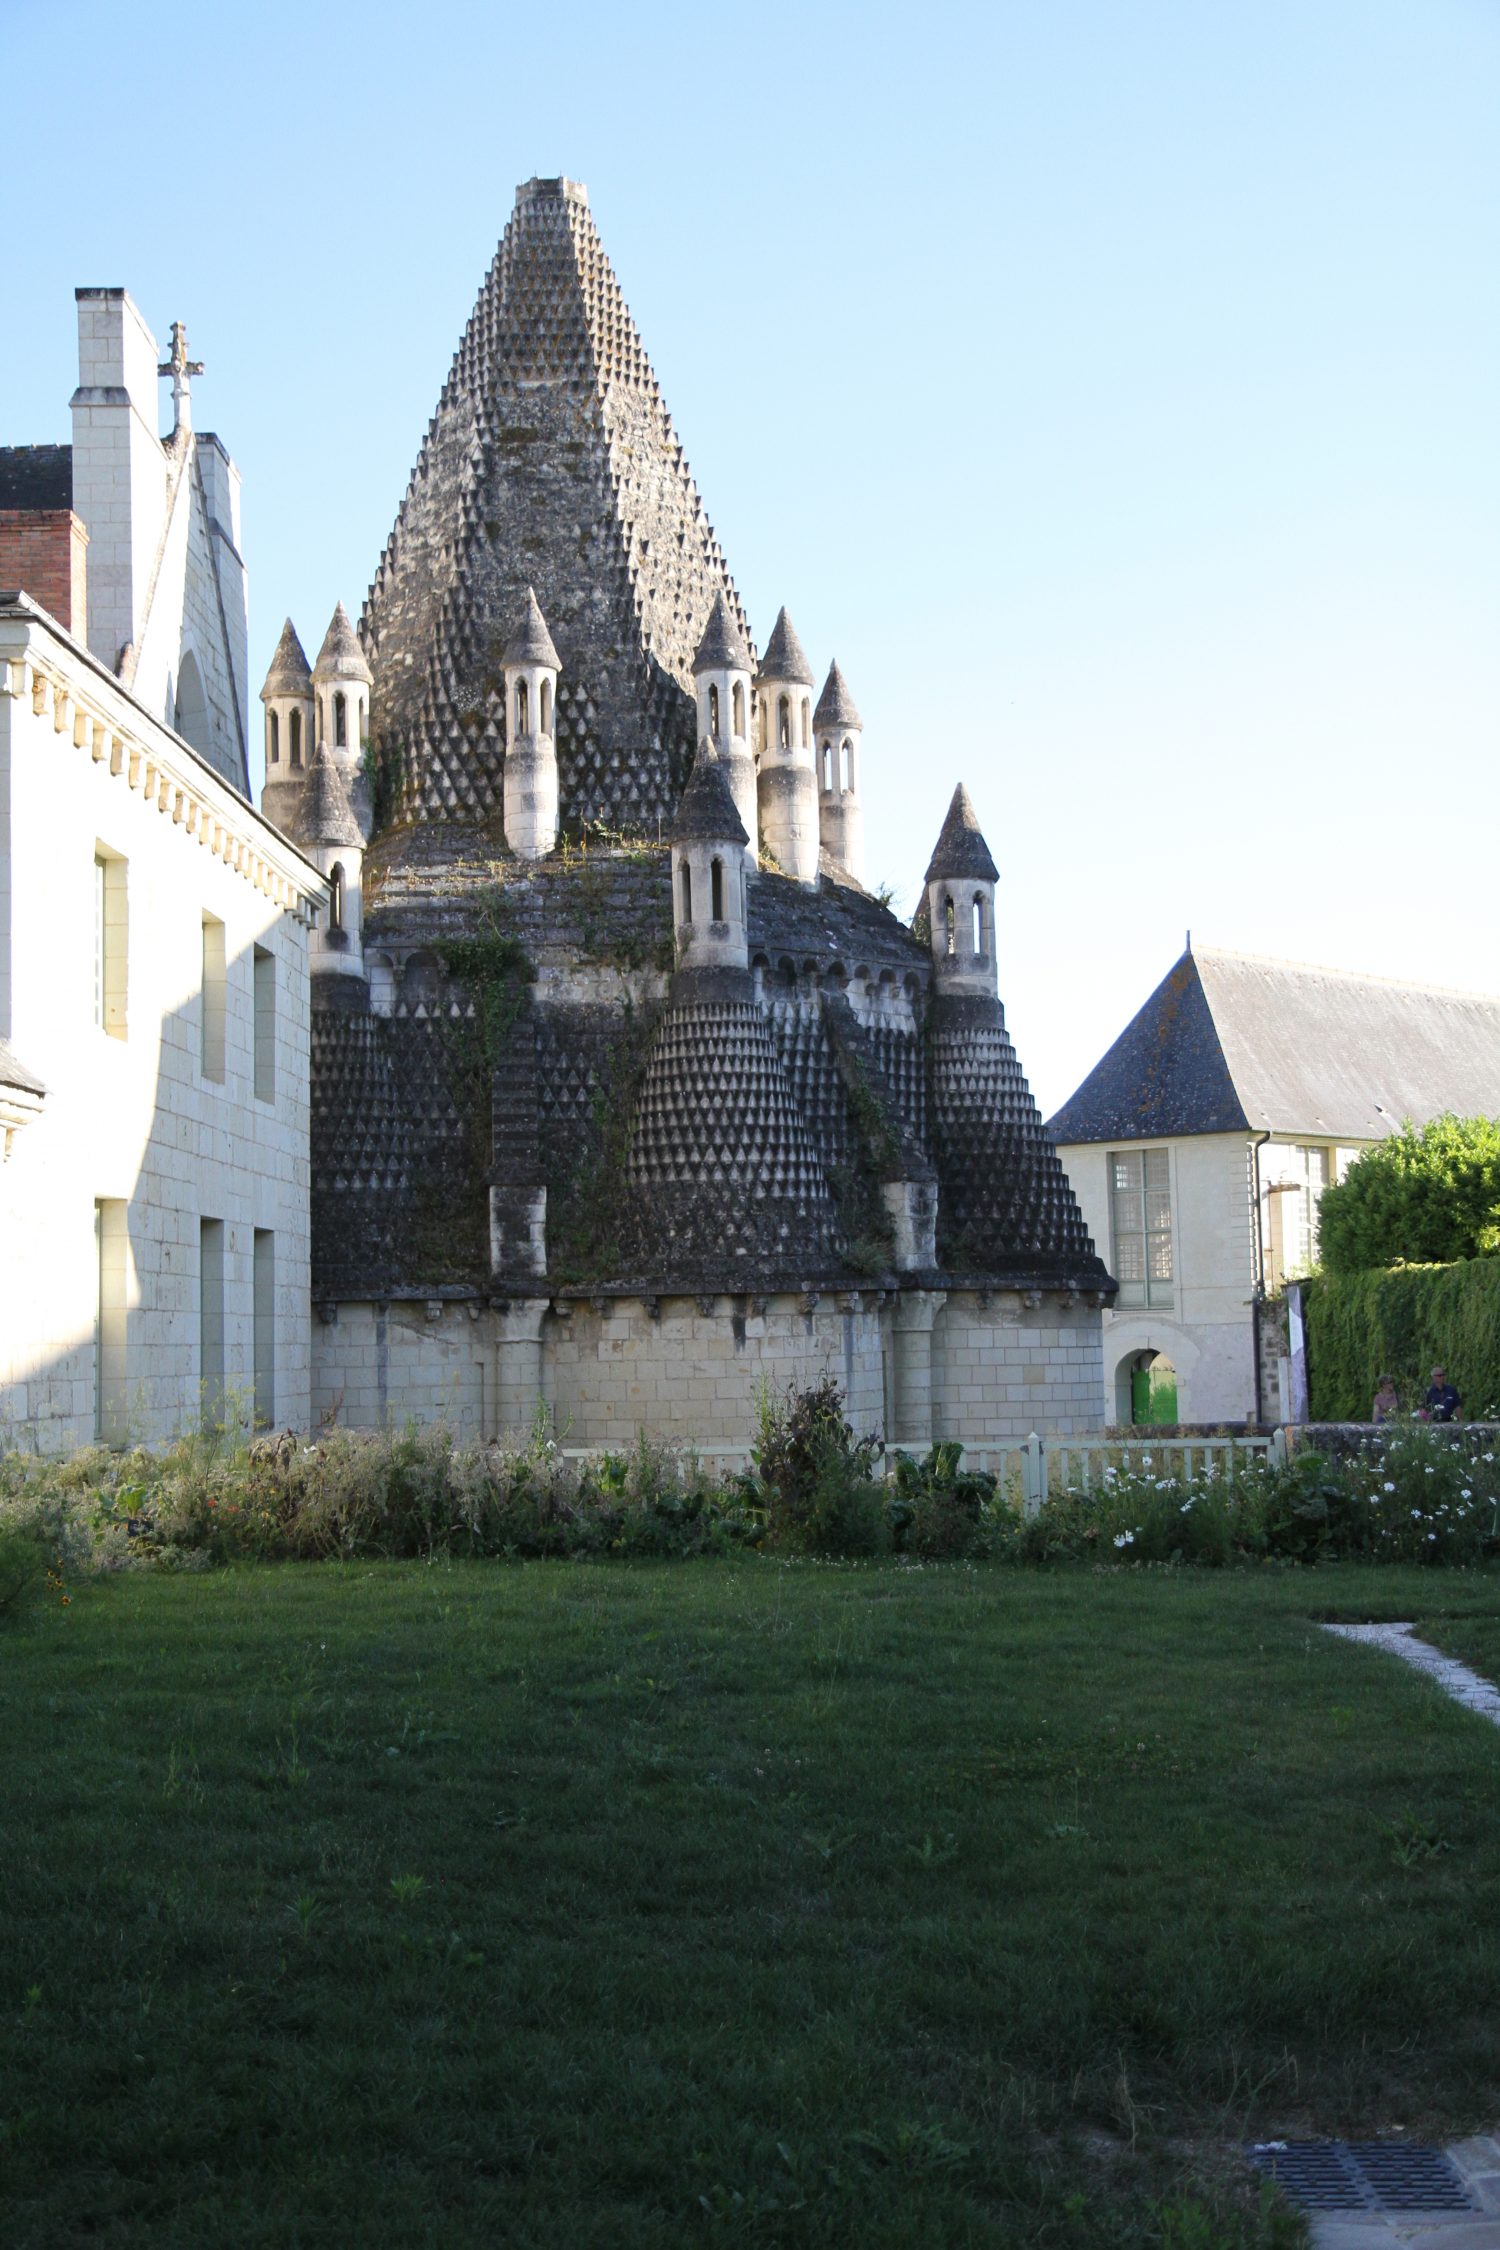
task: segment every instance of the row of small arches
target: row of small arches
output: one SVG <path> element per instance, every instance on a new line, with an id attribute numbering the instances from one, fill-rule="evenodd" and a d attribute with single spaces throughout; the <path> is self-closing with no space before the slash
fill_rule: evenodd
<path id="1" fill-rule="evenodd" d="M 348 700 L 343 690 L 337 690 L 332 697 L 332 747 L 342 749 L 350 746 L 350 732 Z M 304 765 L 304 733 L 302 712 L 294 708 L 288 715 L 287 739 L 288 763 L 293 769 Z M 281 740 L 280 715 L 273 707 L 268 713 L 268 731 L 267 748 L 268 764 L 281 763 Z"/>
<path id="2" fill-rule="evenodd" d="M 530 698 L 528 682 L 522 677 L 516 681 L 514 692 L 514 734 L 520 736 L 530 731 Z M 553 732 L 553 696 L 551 682 L 544 677 L 540 684 L 538 701 L 539 707 L 538 731 L 545 735 Z"/>
<path id="3" fill-rule="evenodd" d="M 944 952 L 951 959 L 959 953 L 959 938 L 964 926 L 971 941 L 971 950 L 974 958 L 988 958 L 991 950 L 991 908 L 987 892 L 975 891 L 965 913 L 962 900 L 956 902 L 951 893 L 944 893 L 941 908 Z"/>

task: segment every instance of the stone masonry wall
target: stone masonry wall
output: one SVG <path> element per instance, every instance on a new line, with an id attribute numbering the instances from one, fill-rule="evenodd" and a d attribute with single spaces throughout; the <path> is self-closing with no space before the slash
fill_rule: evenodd
<path id="1" fill-rule="evenodd" d="M 1053 1297 L 1029 1307 L 1019 1296 L 1001 1295 L 982 1305 L 977 1295 L 955 1293 L 936 1317 L 933 1345 L 933 1408 L 935 1435 L 959 1437 L 973 1445 L 1031 1433 L 1080 1434 L 1101 1427 L 1102 1379 L 1101 1313 L 1082 1305 L 1068 1307 Z"/>
<path id="2" fill-rule="evenodd" d="M 629 1443 L 637 1432 L 684 1444 L 748 1446 L 756 1434 L 758 1389 L 810 1384 L 831 1373 L 840 1384 L 857 1431 L 888 1434 L 897 1307 L 874 1291 L 851 1296 L 689 1297 L 554 1300 L 536 1307 L 541 1388 L 561 1443 L 582 1446 Z M 464 1438 L 525 1434 L 531 1413 L 515 1409 L 514 1343 L 502 1315 L 471 1299 L 341 1304 L 334 1321 L 313 1330 L 313 1421 L 361 1428 L 443 1420 Z M 932 1325 L 933 1435 L 978 1446 L 1031 1433 L 1081 1434 L 1102 1427 L 1100 1313 L 1052 1299 L 1028 1308 L 1018 1296 L 980 1301 L 968 1291 L 950 1296 Z"/>

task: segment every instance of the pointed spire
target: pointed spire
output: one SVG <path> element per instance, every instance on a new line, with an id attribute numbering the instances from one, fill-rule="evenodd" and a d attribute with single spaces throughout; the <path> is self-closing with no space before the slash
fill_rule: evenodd
<path id="1" fill-rule="evenodd" d="M 312 677 L 306 656 L 291 620 L 286 618 L 261 692 L 261 700 L 268 702 L 277 696 L 305 696 L 310 693 Z"/>
<path id="2" fill-rule="evenodd" d="M 722 588 L 717 593 L 693 662 L 694 677 L 708 670 L 737 670 L 749 673 L 753 669 L 750 652 L 743 633 Z"/>
<path id="3" fill-rule="evenodd" d="M 961 782 L 955 791 L 924 879 L 927 883 L 948 879 L 998 881 L 998 873 L 979 826 L 973 805 L 965 786 Z"/>
<path id="4" fill-rule="evenodd" d="M 297 822 L 301 835 L 307 844 L 363 848 L 364 838 L 354 814 L 344 778 L 324 743 L 318 747 L 309 770 L 305 797 Z"/>
<path id="5" fill-rule="evenodd" d="M 370 685 L 372 676 L 356 632 L 343 604 L 338 602 L 324 638 L 312 677 L 316 680 L 347 679 Z"/>
<path id="6" fill-rule="evenodd" d="M 532 587 L 528 585 L 517 617 L 503 647 L 502 660 L 504 665 L 549 667 L 555 671 L 561 670 L 559 658 Z"/>
<path id="7" fill-rule="evenodd" d="M 733 797 L 725 765 L 706 741 L 700 745 L 695 764 L 668 835 L 673 845 L 688 842 L 719 842 L 726 845 L 744 847 L 749 840 Z"/>
<path id="8" fill-rule="evenodd" d="M 814 711 L 813 722 L 816 728 L 862 728 L 862 721 L 838 664 L 834 660 Z"/>
<path id="9" fill-rule="evenodd" d="M 784 605 L 779 612 L 760 667 L 760 678 L 812 686 L 813 675 L 807 658 Z"/>

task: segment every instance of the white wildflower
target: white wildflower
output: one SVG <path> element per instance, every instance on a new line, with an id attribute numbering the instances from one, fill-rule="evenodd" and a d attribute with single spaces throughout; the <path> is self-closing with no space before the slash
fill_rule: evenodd
<path id="1" fill-rule="evenodd" d="M 1134 1543 L 1135 1533 L 1129 1529 L 1115 1536 L 1113 1543 L 1116 1548 L 1120 1549 Z"/>

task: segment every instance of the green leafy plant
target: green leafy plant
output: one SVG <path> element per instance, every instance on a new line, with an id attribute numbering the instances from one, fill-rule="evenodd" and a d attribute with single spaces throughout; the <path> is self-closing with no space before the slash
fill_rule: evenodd
<path id="1" fill-rule="evenodd" d="M 1319 1205 L 1320 1254 L 1327 1271 L 1344 1275 L 1403 1262 L 1433 1264 L 1500 1252 L 1500 1118 L 1461 1118 L 1448 1112 L 1417 1130 L 1408 1120 L 1387 1140 L 1363 1152 L 1339 1183 L 1325 1190 Z"/>

